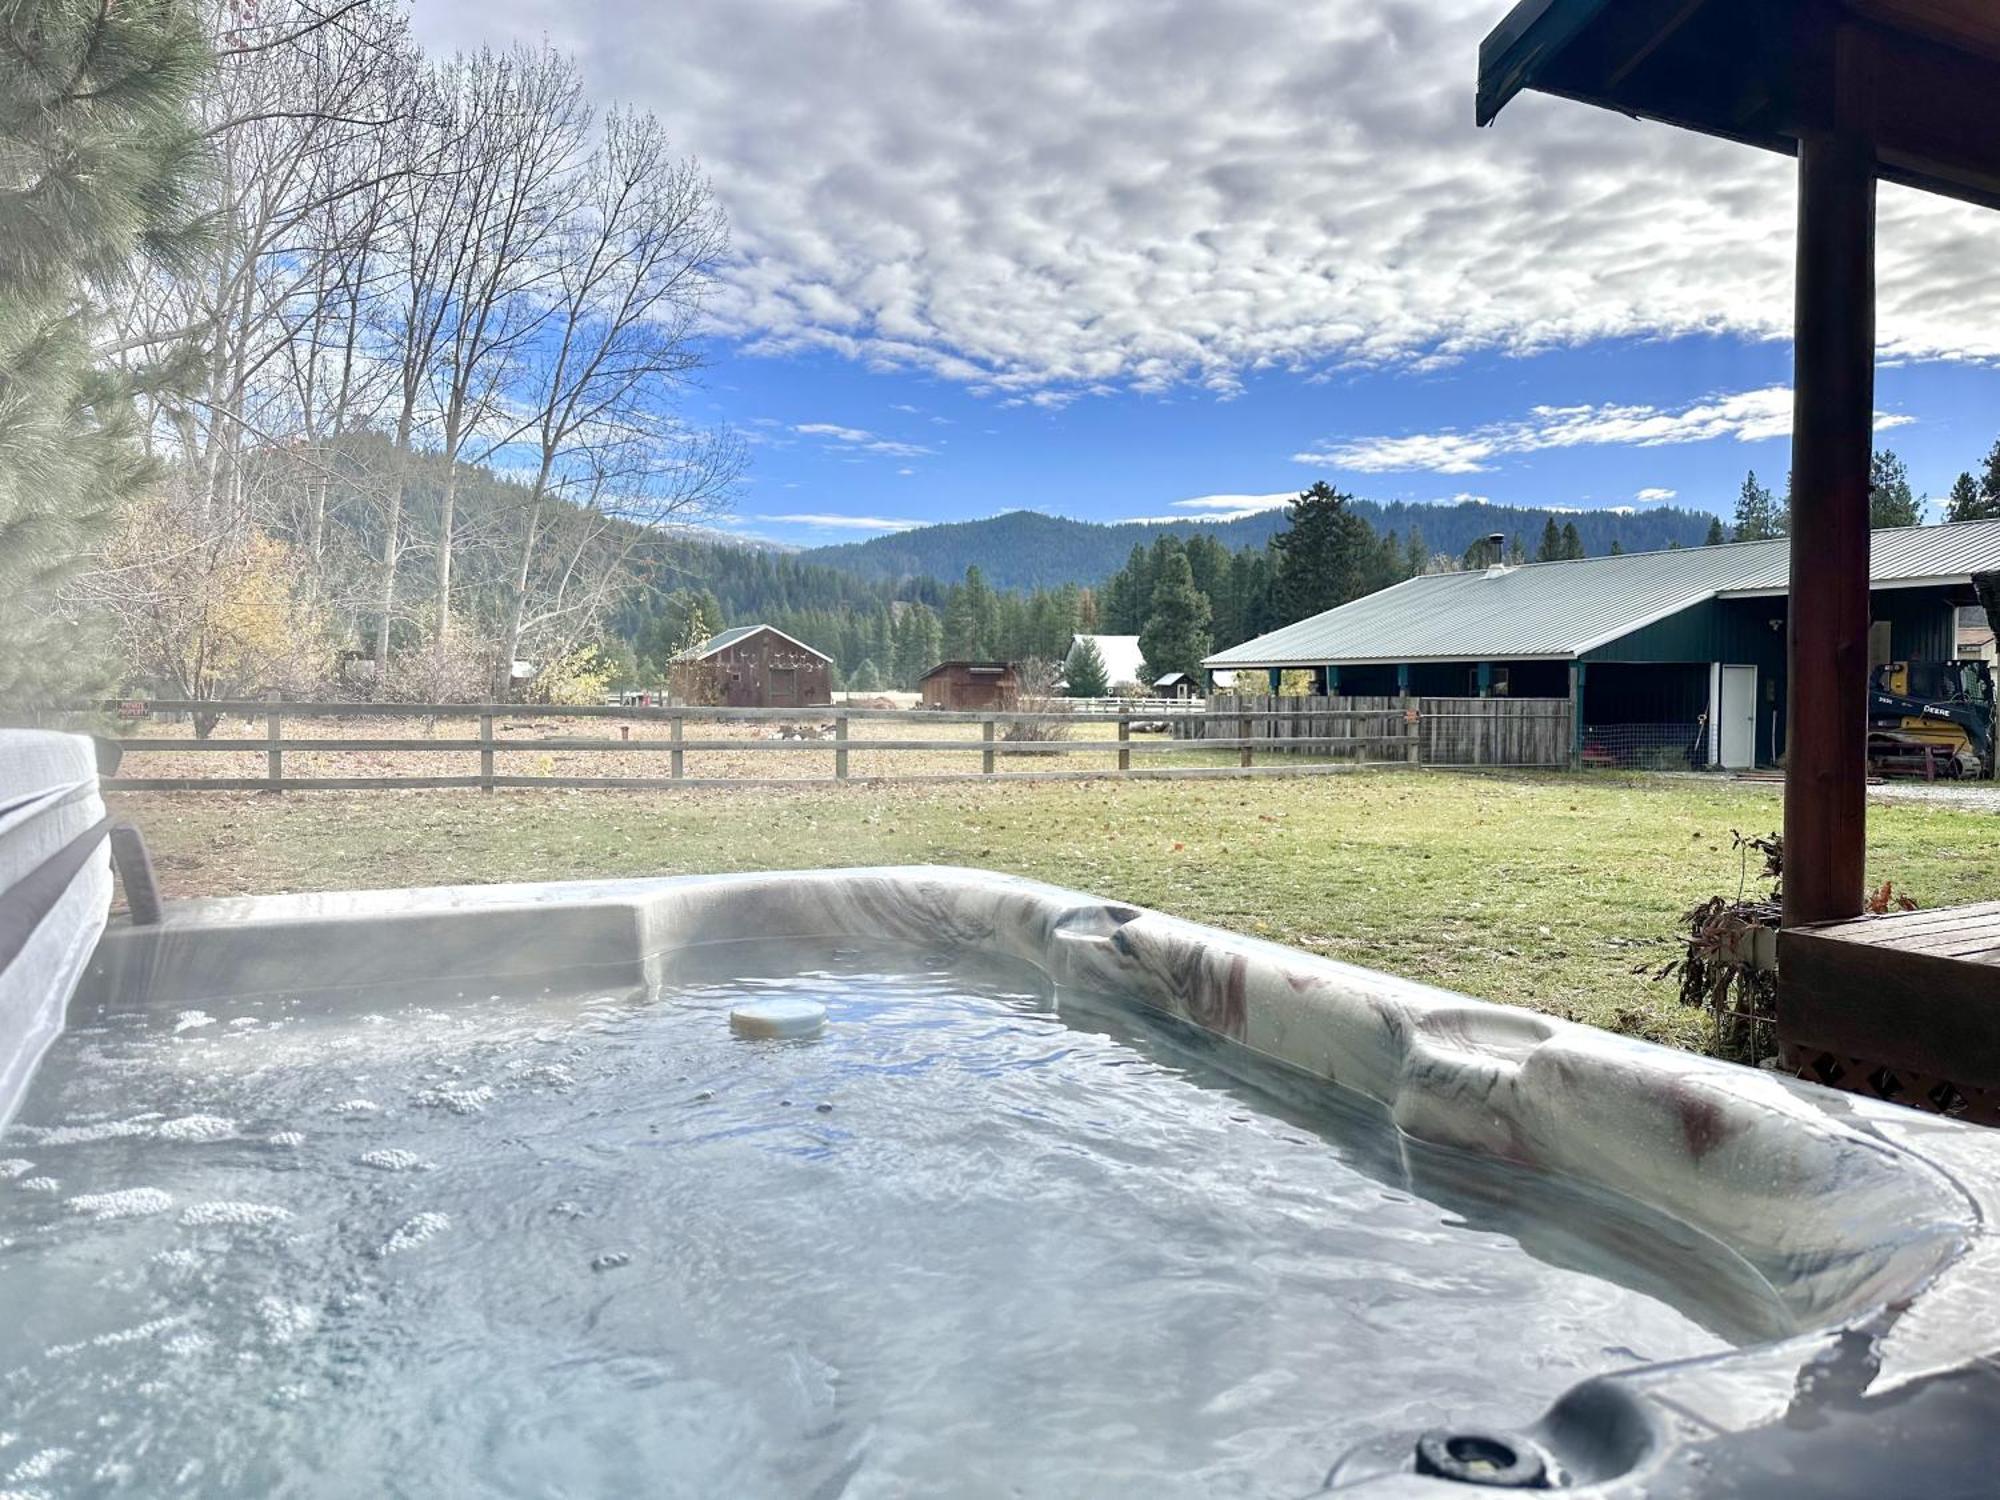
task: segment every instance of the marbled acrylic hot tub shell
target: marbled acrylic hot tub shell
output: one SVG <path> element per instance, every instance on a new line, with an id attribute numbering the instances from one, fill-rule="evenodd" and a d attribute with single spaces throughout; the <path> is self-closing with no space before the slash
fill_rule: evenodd
<path id="1" fill-rule="evenodd" d="M 1189 1023 L 1221 1048 L 1241 1047 L 1378 1101 L 1407 1136 L 1565 1175 L 1664 1211 L 1734 1250 L 1771 1285 L 1785 1318 L 1770 1342 L 1742 1352 L 1591 1380 L 1557 1404 L 1532 1435 L 1578 1492 L 1608 1495 L 1965 1495 L 1994 1493 L 1996 1382 L 1988 1357 L 2000 1350 L 2000 1265 L 1989 1224 L 2000 1195 L 2000 1146 L 1984 1131 L 1443 991 L 1048 885 L 967 870 L 912 868 L 312 895 L 181 903 L 157 929 L 111 928 L 83 984 L 165 1004 L 297 988 L 301 972 L 390 1002 L 452 978 L 506 991 L 587 973 L 594 984 L 648 985 L 671 950 L 711 939 L 868 937 L 1003 954 L 1039 965 L 1057 986 L 1122 997 Z M 1385 1457 L 1337 1467 L 1331 1485 L 1373 1495 L 1465 1493 Z M 1483 1336 L 1533 1338 L 1533 1329 L 1468 1330 L 1468 1360 Z"/>

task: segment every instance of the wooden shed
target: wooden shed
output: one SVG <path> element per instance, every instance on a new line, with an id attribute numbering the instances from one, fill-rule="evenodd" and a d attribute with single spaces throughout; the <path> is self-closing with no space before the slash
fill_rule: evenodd
<path id="1" fill-rule="evenodd" d="M 1012 708 L 1018 699 L 1019 683 L 1016 668 L 1012 663 L 989 661 L 947 661 L 934 666 L 920 681 L 923 707 L 983 711 L 1004 711 Z"/>
<path id="2" fill-rule="evenodd" d="M 785 708 L 823 706 L 831 703 L 830 656 L 763 623 L 727 629 L 675 660 L 675 690 L 688 700 L 742 708 Z"/>

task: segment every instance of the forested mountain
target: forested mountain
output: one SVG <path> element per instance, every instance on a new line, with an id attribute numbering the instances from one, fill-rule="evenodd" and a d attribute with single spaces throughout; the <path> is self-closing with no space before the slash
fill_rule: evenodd
<path id="1" fill-rule="evenodd" d="M 807 550 L 799 558 L 873 580 L 958 577 L 976 565 L 992 586 L 1005 590 L 1103 582 L 1126 561 L 1134 545 L 1149 546 L 1158 535 L 1207 536 L 1229 551 L 1262 546 L 1285 527 L 1284 511 L 1275 510 L 1229 522 L 1094 523 L 1022 510 L 975 521 L 947 523 L 861 541 Z M 1431 551 L 1458 555 L 1492 531 L 1520 537 L 1531 547 L 1543 531 L 1549 510 L 1468 502 L 1450 506 L 1354 499 L 1350 508 L 1378 532 L 1394 531 L 1405 540 L 1414 525 Z M 1609 553 L 1615 541 L 1625 553 L 1701 545 L 1713 518 L 1709 513 L 1673 507 L 1651 507 L 1638 512 L 1584 511 L 1562 513 L 1562 521 L 1574 523 L 1586 554 Z"/>

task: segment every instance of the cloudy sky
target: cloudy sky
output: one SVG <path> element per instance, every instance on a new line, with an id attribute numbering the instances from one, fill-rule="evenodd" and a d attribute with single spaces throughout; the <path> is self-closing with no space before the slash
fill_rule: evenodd
<path id="1" fill-rule="evenodd" d="M 807 543 L 1024 506 L 1098 519 L 1243 510 L 1321 478 L 1363 495 L 1581 506 L 1677 503 L 1727 509 L 1747 467 L 1780 483 L 1787 463 L 1794 174 L 1790 161 L 1552 99 L 1524 96 L 1487 132 L 1471 125 L 1477 46 L 1508 0 L 682 0 L 659 6 L 565 0 L 417 0 L 419 33 L 437 49 L 547 37 L 578 55 L 598 98 L 650 107 L 708 172 L 731 219 L 734 249 L 700 407 L 752 437 L 753 464 L 736 523 L 758 534 Z M 1882 441 L 1906 456 L 1919 487 L 1938 495 L 2000 435 L 2000 216 L 1885 187 L 1881 207 Z"/>

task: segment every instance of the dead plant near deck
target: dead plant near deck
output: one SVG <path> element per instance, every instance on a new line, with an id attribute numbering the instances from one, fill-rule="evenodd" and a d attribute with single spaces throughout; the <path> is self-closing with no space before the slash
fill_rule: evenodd
<path id="1" fill-rule="evenodd" d="M 1645 965 L 1634 972 L 1679 982 L 1681 1004 L 1708 1011 L 1712 1020 L 1711 1049 L 1714 1055 L 1754 1064 L 1773 1043 L 1777 984 L 1775 950 L 1782 909 L 1783 840 L 1777 832 L 1760 838 L 1732 830 L 1733 845 L 1739 856 L 1739 888 L 1734 899 L 1718 895 L 1686 911 L 1680 920 L 1685 933 L 1680 954 L 1656 971 Z M 1750 873 L 1753 854 L 1763 857 L 1758 879 L 1770 883 L 1762 895 L 1753 893 Z"/>

